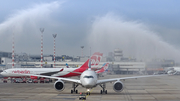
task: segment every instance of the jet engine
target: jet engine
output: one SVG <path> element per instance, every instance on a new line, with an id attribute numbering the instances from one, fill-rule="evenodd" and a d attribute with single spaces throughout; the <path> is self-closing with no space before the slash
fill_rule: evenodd
<path id="1" fill-rule="evenodd" d="M 54 84 L 54 88 L 59 91 L 63 91 L 65 87 L 64 84 L 64 82 L 60 80 L 56 81 Z"/>
<path id="2" fill-rule="evenodd" d="M 123 90 L 123 86 L 124 87 L 122 82 L 120 81 L 116 81 L 113 86 L 114 91 L 119 92 L 121 92 Z"/>

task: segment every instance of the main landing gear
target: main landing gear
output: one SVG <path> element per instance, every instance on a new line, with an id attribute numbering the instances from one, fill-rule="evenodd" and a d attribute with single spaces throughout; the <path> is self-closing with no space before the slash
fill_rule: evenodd
<path id="1" fill-rule="evenodd" d="M 71 90 L 71 94 L 75 92 L 77 95 L 78 92 L 79 91 L 75 89 L 80 85 L 73 83 L 72 86 L 73 90 Z"/>
<path id="2" fill-rule="evenodd" d="M 105 90 L 106 86 L 105 84 L 101 84 L 100 86 L 103 90 L 100 91 L 101 94 L 104 94 L 102 93 L 107 94 L 107 90 Z"/>

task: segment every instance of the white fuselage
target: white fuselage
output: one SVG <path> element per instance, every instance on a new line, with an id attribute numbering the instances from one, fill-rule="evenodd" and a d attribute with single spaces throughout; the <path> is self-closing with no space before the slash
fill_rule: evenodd
<path id="1" fill-rule="evenodd" d="M 44 73 L 58 71 L 59 71 L 63 68 L 13 68 L 15 69 L 11 68 L 13 69 L 8 69 L 3 71 L 2 73 L 1 71 L 1 75 L 5 76 L 6 77 L 22 77 L 24 73 L 25 74 L 34 74 L 38 75 Z"/>
<path id="2" fill-rule="evenodd" d="M 180 67 L 173 67 L 175 71 L 180 72 Z"/>
<path id="3" fill-rule="evenodd" d="M 97 82 L 97 74 L 95 73 L 96 72 L 91 70 L 87 70 L 85 71 L 81 74 L 80 79 L 82 86 L 86 88 L 92 88 L 96 86 Z"/>
<path id="4" fill-rule="evenodd" d="M 55 73 L 50 76 L 61 77 L 68 77 L 81 75 L 78 73 L 74 73 L 72 72 L 76 70 L 81 67 L 77 67 L 79 68 L 14 68 L 5 70 L 2 72 L 0 74 L 4 76 L 5 77 L 22 77 L 24 73 L 25 74 L 29 74 L 40 75 L 44 73 L 54 72 L 57 71 L 61 71 L 59 72 Z M 59 70 L 63 69 L 62 71 Z M 73 73 L 74 75 L 71 74 Z M 77 70 L 76 72 L 78 72 Z"/>

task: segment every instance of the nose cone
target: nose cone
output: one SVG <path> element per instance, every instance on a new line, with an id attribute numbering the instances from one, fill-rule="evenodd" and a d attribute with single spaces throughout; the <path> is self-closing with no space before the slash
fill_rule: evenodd
<path id="1" fill-rule="evenodd" d="M 4 73 L 5 72 L 0 72 L 0 75 L 3 75 Z"/>
<path id="2" fill-rule="evenodd" d="M 4 76 L 2 71 L 0 74 L 0 78 Z"/>
<path id="3" fill-rule="evenodd" d="M 95 83 L 93 79 L 84 79 L 84 84 L 83 85 L 88 88 L 93 88 L 91 87 L 95 86 Z"/>
<path id="4" fill-rule="evenodd" d="M 7 73 L 3 71 L 3 72 L 0 73 L 0 77 L 1 75 L 2 77 L 7 75 Z"/>

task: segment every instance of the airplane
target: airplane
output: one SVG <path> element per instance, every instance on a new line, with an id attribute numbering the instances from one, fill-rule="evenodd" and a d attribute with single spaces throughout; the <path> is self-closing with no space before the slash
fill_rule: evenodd
<path id="1" fill-rule="evenodd" d="M 88 64 L 89 58 L 83 65 L 78 67 L 79 68 L 15 68 L 7 69 L 0 73 L 0 74 L 4 76 L 4 78 L 10 77 L 11 78 L 23 78 L 27 76 L 23 76 L 20 74 L 31 74 L 44 75 L 49 76 L 66 77 L 79 76 L 81 73 L 87 69 L 88 69 Z M 95 52 L 91 57 L 91 64 L 94 68 L 98 68 L 99 63 L 102 57 L 103 53 Z M 30 76 L 31 79 L 38 79 L 38 77 L 34 76 Z"/>
<path id="2" fill-rule="evenodd" d="M 180 74 L 180 67 L 168 67 L 166 70 L 167 74 L 174 75 Z"/>
<path id="3" fill-rule="evenodd" d="M 71 82 L 73 85 L 73 90 L 72 88 L 71 93 L 78 93 L 78 90 L 75 89 L 80 85 L 85 88 L 87 89 L 86 95 L 90 95 L 90 89 L 91 89 L 99 85 L 102 89 L 100 92 L 102 95 L 103 93 L 107 94 L 107 90 L 105 90 L 105 84 L 109 82 L 114 82 L 113 87 L 114 91 L 119 92 L 121 92 L 123 90 L 124 86 L 122 82 L 121 81 L 121 80 L 137 78 L 152 77 L 161 76 L 163 75 L 152 75 L 142 76 L 126 77 L 119 78 L 103 79 L 99 80 L 97 77 L 97 73 L 93 70 L 91 70 L 91 64 L 89 60 L 88 59 L 89 63 L 89 68 L 83 72 L 82 73 L 80 76 L 80 79 L 65 78 L 59 77 L 49 76 L 37 75 L 33 75 L 33 76 L 49 78 L 53 79 L 57 79 L 57 80 L 54 84 L 54 88 L 58 91 L 63 91 L 65 89 L 65 85 L 64 81 Z M 30 74 L 26 74 L 26 75 L 31 76 Z"/>

